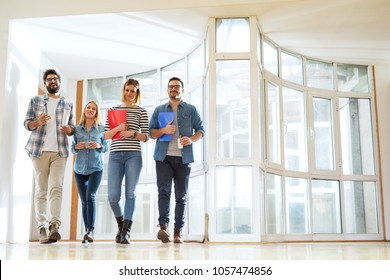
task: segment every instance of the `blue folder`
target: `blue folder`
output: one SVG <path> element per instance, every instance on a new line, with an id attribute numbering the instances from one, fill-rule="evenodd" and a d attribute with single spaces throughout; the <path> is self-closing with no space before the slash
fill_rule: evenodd
<path id="1" fill-rule="evenodd" d="M 159 128 L 163 128 L 164 127 L 169 123 L 174 120 L 174 112 L 159 112 L 158 116 L 158 120 Z M 158 139 L 161 141 L 171 141 L 172 139 L 172 134 L 164 134 Z"/>

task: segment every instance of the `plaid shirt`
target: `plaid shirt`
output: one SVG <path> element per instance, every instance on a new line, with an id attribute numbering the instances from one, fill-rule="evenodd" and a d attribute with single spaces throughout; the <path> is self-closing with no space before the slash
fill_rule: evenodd
<path id="1" fill-rule="evenodd" d="M 43 143 L 45 142 L 47 125 L 43 125 L 33 130 L 29 129 L 28 125 L 31 121 L 35 121 L 43 111 L 47 113 L 47 103 L 49 98 L 47 94 L 42 95 L 38 95 L 31 98 L 26 115 L 24 122 L 24 125 L 27 130 L 31 131 L 31 134 L 27 143 L 25 149 L 30 157 L 41 157 L 42 155 Z M 60 127 L 63 123 L 63 118 L 65 111 L 69 118 L 67 124 L 71 127 L 73 132 L 75 126 L 73 105 L 72 102 L 68 101 L 63 97 L 60 97 L 60 99 L 56 109 L 56 120 L 57 134 L 58 152 L 61 157 L 68 157 L 69 153 L 69 148 L 67 135 L 60 131 Z"/>

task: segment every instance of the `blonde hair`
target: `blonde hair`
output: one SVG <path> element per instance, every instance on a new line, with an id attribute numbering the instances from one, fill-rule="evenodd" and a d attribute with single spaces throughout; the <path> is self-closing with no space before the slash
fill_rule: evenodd
<path id="1" fill-rule="evenodd" d="M 134 85 L 132 86 L 137 87 L 137 92 L 136 103 L 138 106 L 141 102 L 141 94 L 140 85 L 138 81 L 134 79 L 130 78 L 129 78 L 125 83 L 122 88 L 122 90 L 121 101 L 124 102 L 126 101 L 125 94 L 125 88 L 130 85 Z"/>
<path id="2" fill-rule="evenodd" d="M 96 101 L 90 100 L 92 101 L 88 101 L 84 108 L 83 112 L 80 118 L 79 124 L 77 125 L 85 124 L 85 120 L 86 120 L 85 116 L 85 112 L 88 105 L 91 103 L 95 104 L 96 108 L 96 112 L 94 120 L 95 124 L 96 127 L 101 124 L 100 116 L 99 112 L 100 112 L 98 103 Z"/>

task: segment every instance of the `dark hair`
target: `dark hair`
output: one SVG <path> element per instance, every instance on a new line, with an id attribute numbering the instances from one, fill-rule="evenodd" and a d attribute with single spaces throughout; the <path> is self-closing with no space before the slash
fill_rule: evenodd
<path id="1" fill-rule="evenodd" d="M 174 80 L 179 81 L 182 87 L 184 88 L 184 84 L 182 80 L 180 78 L 176 77 L 173 77 L 169 79 L 168 84 L 168 86 L 170 82 Z"/>
<path id="2" fill-rule="evenodd" d="M 49 74 L 53 74 L 57 76 L 60 82 L 61 82 L 61 77 L 57 72 L 56 70 L 52 69 L 48 69 L 44 72 L 43 77 L 43 81 L 46 82 L 47 77 Z"/>

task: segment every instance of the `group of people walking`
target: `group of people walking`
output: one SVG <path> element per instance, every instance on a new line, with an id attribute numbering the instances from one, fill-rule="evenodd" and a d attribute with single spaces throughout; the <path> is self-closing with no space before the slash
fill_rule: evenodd
<path id="1" fill-rule="evenodd" d="M 108 113 L 104 125 L 100 117 L 99 104 L 94 101 L 89 101 L 84 108 L 80 120 L 76 126 L 73 104 L 60 95 L 61 76 L 53 69 L 44 71 L 43 80 L 48 93 L 31 98 L 24 122 L 25 128 L 32 132 L 25 148 L 33 163 L 35 184 L 34 203 L 35 214 L 38 226 L 39 242 L 43 244 L 56 242 L 62 238 L 60 234 L 62 195 L 65 167 L 69 153 L 68 136 L 73 136 L 71 150 L 76 156 L 74 164 L 74 175 L 81 202 L 85 234 L 82 242 L 93 242 L 96 212 L 95 197 L 101 181 L 103 170 L 102 154 L 110 149 L 107 171 L 108 186 L 108 200 L 118 226 L 115 243 L 129 244 L 136 203 L 136 190 L 142 167 L 141 141 L 146 142 L 151 138 L 156 140 L 154 155 L 156 166 L 159 217 L 158 221 L 160 228 L 156 237 L 164 243 L 171 242 L 171 236 L 168 228 L 172 187 L 174 181 L 175 205 L 173 239 L 174 243 L 183 243 L 182 230 L 184 226 L 189 177 L 192 163 L 194 159 L 192 143 L 202 138 L 205 134 L 202 120 L 195 106 L 183 101 L 184 85 L 180 78 L 173 77 L 168 81 L 167 90 L 169 101 L 156 107 L 149 122 L 146 110 L 140 106 L 141 90 L 139 81 L 129 78 L 122 87 L 121 103 L 109 109 L 122 112 L 124 119 L 120 122 L 114 122 Z M 161 123 L 162 116 L 167 113 L 173 118 Z M 122 184 L 124 180 L 124 207 L 121 206 Z"/>

